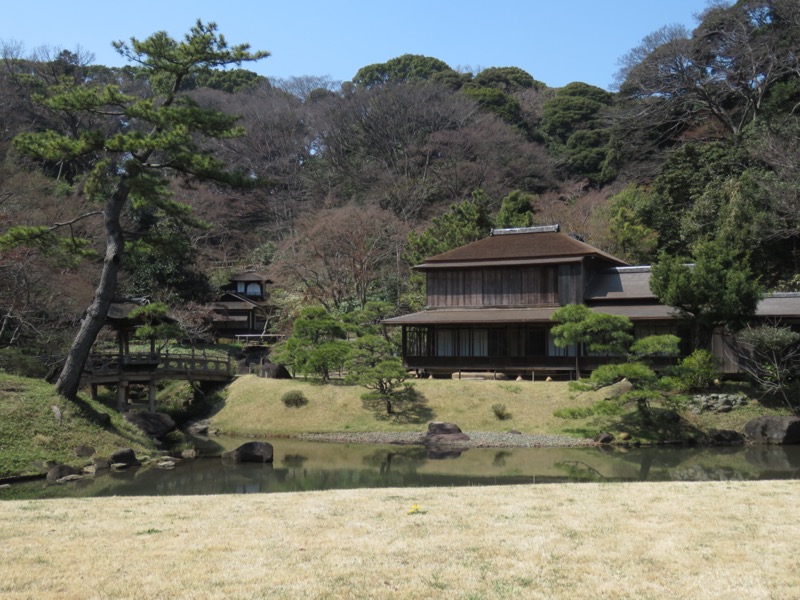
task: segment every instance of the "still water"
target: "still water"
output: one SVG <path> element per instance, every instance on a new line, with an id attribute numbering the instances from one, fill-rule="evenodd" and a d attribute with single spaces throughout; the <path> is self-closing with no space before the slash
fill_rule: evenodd
<path id="1" fill-rule="evenodd" d="M 64 485 L 34 481 L 0 490 L 0 499 L 29 498 L 146 495 L 187 495 L 261 493 L 361 488 L 497 485 L 566 482 L 641 481 L 679 481 L 793 479 L 800 478 L 800 447 L 745 446 L 720 448 L 679 448 L 663 447 L 634 449 L 572 448 L 469 449 L 459 454 L 430 456 L 424 447 L 387 445 L 339 444 L 280 439 L 270 440 L 274 447 L 274 464 L 224 464 L 218 456 L 223 450 L 234 448 L 245 441 L 227 438 L 197 444 L 202 453 L 210 457 L 179 461 L 175 469 L 165 470 L 149 466 L 103 475 Z"/>

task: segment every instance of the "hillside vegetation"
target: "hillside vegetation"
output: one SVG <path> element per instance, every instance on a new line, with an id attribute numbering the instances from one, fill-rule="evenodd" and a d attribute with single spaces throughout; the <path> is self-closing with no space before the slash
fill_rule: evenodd
<path id="1" fill-rule="evenodd" d="M 69 401 L 57 395 L 53 386 L 42 381 L 8 375 L 0 372 L 0 477 L 42 474 L 46 469 L 46 462 L 52 461 L 81 467 L 88 459 L 76 457 L 74 448 L 82 444 L 95 448 L 96 455 L 107 457 L 120 447 L 131 447 L 139 454 L 153 450 L 152 442 L 124 420 L 120 414 L 100 403 L 88 400 Z M 101 425 L 107 419 L 110 424 L 106 426 Z"/>
<path id="2" fill-rule="evenodd" d="M 760 414 L 777 412 L 751 400 L 750 405 L 723 415 L 696 415 L 688 410 L 681 410 L 681 423 L 669 425 L 658 422 L 660 407 L 654 407 L 655 423 L 644 425 L 632 404 L 622 414 L 589 416 L 581 418 L 560 418 L 553 414 L 563 408 L 586 409 L 603 398 L 617 394 L 625 384 L 577 395 L 571 393 L 566 382 L 549 382 L 473 380 L 416 380 L 413 385 L 418 400 L 397 406 L 393 415 L 386 414 L 385 404 L 362 399 L 364 388 L 336 383 L 322 384 L 311 381 L 263 379 L 253 376 L 243 376 L 229 386 L 224 404 L 212 418 L 212 425 L 223 433 L 254 436 L 289 435 L 322 432 L 423 432 L 430 421 L 455 422 L 465 431 L 505 432 L 512 429 L 525 433 L 570 435 L 579 438 L 592 437 L 602 430 L 616 434 L 624 430 L 643 442 L 701 439 L 711 429 L 733 429 L 741 431 L 748 420 Z M 300 391 L 309 402 L 300 407 L 288 407 L 280 400 L 288 391 Z M 496 404 L 503 404 L 510 418 L 500 420 L 493 409 Z"/>

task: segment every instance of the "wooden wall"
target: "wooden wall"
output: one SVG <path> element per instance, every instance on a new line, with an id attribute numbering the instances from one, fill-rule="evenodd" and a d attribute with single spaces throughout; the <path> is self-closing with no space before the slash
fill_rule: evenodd
<path id="1" fill-rule="evenodd" d="M 507 267 L 499 268 L 469 269 L 433 271 L 427 272 L 427 298 L 428 306 L 435 307 L 534 306 L 558 306 L 562 282 L 558 266 L 530 266 L 514 268 Z M 582 288 L 579 293 L 582 297 Z"/>

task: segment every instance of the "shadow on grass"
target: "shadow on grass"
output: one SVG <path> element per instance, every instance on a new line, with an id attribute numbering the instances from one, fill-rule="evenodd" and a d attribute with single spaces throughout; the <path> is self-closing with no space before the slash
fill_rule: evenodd
<path id="1" fill-rule="evenodd" d="M 705 436 L 704 432 L 680 418 L 673 410 L 653 407 L 649 418 L 645 418 L 643 414 L 636 410 L 632 410 L 619 415 L 612 415 L 596 418 L 590 423 L 575 427 L 566 428 L 562 429 L 566 433 L 587 438 L 593 438 L 602 431 L 617 432 L 628 432 L 634 440 L 656 443 L 692 443 L 702 440 Z"/>
<path id="2" fill-rule="evenodd" d="M 373 412 L 376 419 L 401 424 L 422 424 L 427 423 L 434 419 L 435 415 L 423 394 L 408 385 L 407 387 L 388 396 L 373 392 L 362 395 L 362 403 L 364 408 Z"/>

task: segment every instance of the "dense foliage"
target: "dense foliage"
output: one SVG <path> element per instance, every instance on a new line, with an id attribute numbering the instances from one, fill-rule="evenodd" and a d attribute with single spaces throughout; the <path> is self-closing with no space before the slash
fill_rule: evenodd
<path id="1" fill-rule="evenodd" d="M 103 202 L 124 190 L 118 213 L 120 251 L 110 255 L 120 270 L 112 293 L 149 296 L 172 305 L 206 301 L 229 270 L 253 264 L 277 281 L 286 327 L 305 305 L 320 304 L 340 316 L 359 311 L 376 301 L 389 304 L 395 313 L 422 306 L 419 278 L 409 277 L 409 268 L 432 255 L 488 234 L 490 228 L 558 223 L 603 249 L 635 262 L 655 262 L 660 297 L 694 317 L 699 331 L 718 324 L 739 327 L 759 295 L 755 288 L 796 290 L 800 263 L 800 5 L 794 0 L 742 0 L 710 4 L 693 32 L 669 25 L 647 36 L 622 59 L 616 90 L 606 91 L 578 81 L 556 90 L 515 66 L 495 66 L 473 73 L 455 69 L 437 58 L 407 54 L 361 68 L 348 83 L 310 76 L 272 81 L 241 68 L 222 69 L 264 56 L 241 46 L 228 47 L 212 27 L 199 24 L 183 42 L 161 34 L 117 46 L 132 63 L 120 69 L 91 64 L 91 55 L 59 49 L 28 51 L 6 39 L 0 81 L 0 263 L 0 346 L 35 355 L 63 354 L 94 294 L 98 261 L 107 253 L 106 227 L 98 224 Z M 335 335 L 316 369 L 342 360 Z M 683 282 L 717 293 L 717 304 L 691 296 Z M 198 181 L 200 177 L 240 184 L 236 189 Z M 681 270 L 691 260 L 694 271 Z"/>

